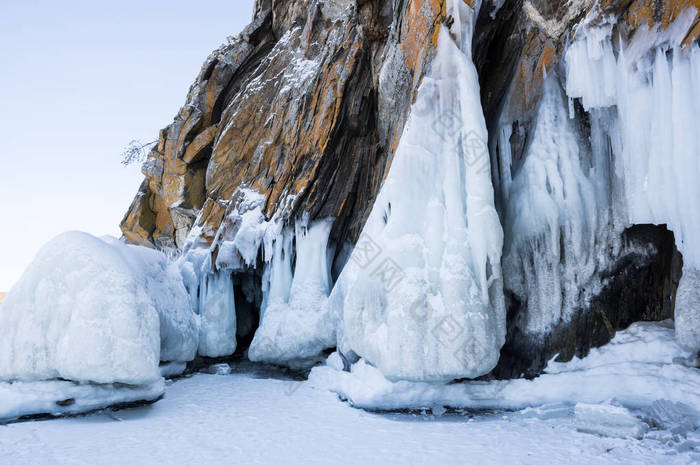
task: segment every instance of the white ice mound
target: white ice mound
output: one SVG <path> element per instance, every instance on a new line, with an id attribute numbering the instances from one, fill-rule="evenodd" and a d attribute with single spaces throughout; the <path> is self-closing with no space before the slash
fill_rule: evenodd
<path id="1" fill-rule="evenodd" d="M 177 266 L 162 253 L 153 249 L 134 245 L 128 245 L 112 238 L 102 238 L 114 247 L 129 266 L 135 279 L 141 283 L 147 296 L 158 313 L 160 322 L 160 360 L 164 362 L 186 362 L 194 359 L 198 343 L 198 331 L 199 321 L 189 305 L 188 296 L 181 274 Z"/>
<path id="2" fill-rule="evenodd" d="M 292 252 L 291 247 L 292 241 L 291 230 L 280 234 L 266 250 L 272 249 L 272 256 L 265 270 L 264 298 L 261 313 L 261 322 L 249 349 L 248 356 L 250 360 L 289 365 L 317 356 L 321 351 L 335 345 L 337 320 L 330 311 L 328 301 L 331 285 L 328 240 L 333 220 L 322 220 L 313 223 L 307 227 L 305 221 L 298 222 L 295 229 L 296 245 L 296 257 L 294 273 L 291 268 Z"/>
<path id="3" fill-rule="evenodd" d="M 352 365 L 350 372 L 340 371 L 336 364 L 313 368 L 309 378 L 312 385 L 336 392 L 354 406 L 372 410 L 417 409 L 435 407 L 517 409 L 547 405 L 572 405 L 578 403 L 598 404 L 612 401 L 624 407 L 636 409 L 652 409 L 660 401 L 682 404 L 688 418 L 694 423 L 700 410 L 700 371 L 687 365 L 686 360 L 695 354 L 685 350 L 675 341 L 673 329 L 666 323 L 635 323 L 626 330 L 620 331 L 608 345 L 592 350 L 587 357 L 564 363 L 549 362 L 545 374 L 533 380 L 520 379 L 499 381 L 476 381 L 453 384 L 443 384 L 389 380 L 376 368 L 361 360 Z"/>
<path id="4" fill-rule="evenodd" d="M 487 143 L 487 131 L 480 102 L 478 76 L 471 59 L 471 40 L 476 13 L 461 1 L 448 1 L 448 13 L 456 19 L 450 31 L 443 26 L 431 72 L 423 80 L 390 169 L 359 240 L 331 295 L 331 305 L 343 320 L 339 340 L 340 350 L 346 353 L 353 351 L 370 362 L 389 378 L 422 381 L 437 381 L 479 376 L 490 371 L 496 365 L 505 337 L 505 315 L 500 262 L 504 234 L 495 208 Z"/>
<path id="5" fill-rule="evenodd" d="M 69 232 L 58 236 L 45 245 L 9 294 L 0 311 L 0 380 L 15 381 L 35 381 L 61 378 L 78 382 L 115 383 L 143 386 L 160 380 L 158 366 L 162 356 L 164 360 L 188 360 L 193 358 L 197 343 L 197 322 L 188 305 L 187 295 L 178 272 L 162 254 L 142 247 L 128 246 L 112 239 L 102 240 L 85 233 Z"/>

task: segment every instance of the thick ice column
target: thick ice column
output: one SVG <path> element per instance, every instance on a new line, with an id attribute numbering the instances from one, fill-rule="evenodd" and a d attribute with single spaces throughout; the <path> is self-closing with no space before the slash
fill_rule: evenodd
<path id="1" fill-rule="evenodd" d="M 203 274 L 200 285 L 200 293 L 199 306 L 201 322 L 200 331 L 199 354 L 206 357 L 219 357 L 231 355 L 235 352 L 237 344 L 236 335 L 236 314 L 234 294 L 234 289 L 230 272 L 225 270 L 221 270 L 213 274 Z"/>
<path id="2" fill-rule="evenodd" d="M 295 226 L 296 246 L 296 261 L 294 275 L 290 291 L 290 303 L 299 308 L 312 308 L 327 299 L 331 288 L 331 283 L 328 259 L 328 242 L 333 220 L 323 220 L 307 226 L 305 221 Z"/>
<path id="3" fill-rule="evenodd" d="M 263 317 L 268 306 L 278 304 L 286 304 L 289 300 L 293 276 L 292 269 L 293 247 L 294 234 L 292 230 L 288 228 L 283 230 L 276 228 L 276 237 L 267 240 L 271 242 L 265 245 L 264 251 L 266 263 L 263 279 L 263 300 L 261 308 L 261 318 Z"/>
<path id="4" fill-rule="evenodd" d="M 500 264 L 502 241 L 502 229 L 494 206 L 486 128 L 481 107 L 477 72 L 471 60 L 471 39 L 476 13 L 462 1 L 448 1 L 448 13 L 456 19 L 450 31 L 443 25 L 431 72 L 423 80 L 387 177 L 356 247 L 331 295 L 331 305 L 343 320 L 339 343 L 343 352 L 353 351 L 376 366 L 387 376 L 394 379 L 439 380 L 479 376 L 491 370 L 497 363 L 505 335 L 505 315 Z"/>

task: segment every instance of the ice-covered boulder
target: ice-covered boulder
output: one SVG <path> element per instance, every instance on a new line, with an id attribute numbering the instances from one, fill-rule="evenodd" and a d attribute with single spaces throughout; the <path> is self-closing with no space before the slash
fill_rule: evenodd
<path id="1" fill-rule="evenodd" d="M 126 244 L 112 238 L 102 238 L 114 247 L 128 265 L 136 280 L 142 283 L 145 292 L 159 316 L 161 345 L 160 352 L 160 360 L 164 362 L 186 362 L 194 359 L 198 342 L 198 320 L 189 303 L 186 289 L 183 284 L 183 279 L 178 267 L 174 264 L 162 253 L 149 248 Z"/>
<path id="2" fill-rule="evenodd" d="M 158 381 L 161 377 L 158 368 L 160 360 L 183 361 L 193 359 L 197 344 L 197 319 L 189 308 L 187 294 L 178 271 L 162 253 L 141 247 L 126 245 L 114 239 L 100 239 L 85 233 L 69 232 L 58 236 L 45 245 L 8 295 L 0 311 L 0 380 L 36 381 L 58 379 L 86 382 L 143 385 Z"/>

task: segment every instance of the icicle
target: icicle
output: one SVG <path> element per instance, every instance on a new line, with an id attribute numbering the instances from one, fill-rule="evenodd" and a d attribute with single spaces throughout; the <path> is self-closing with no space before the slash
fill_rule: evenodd
<path id="1" fill-rule="evenodd" d="M 609 117 L 608 124 L 614 141 L 613 148 L 616 174 L 622 179 L 622 189 L 624 201 L 622 207 L 626 212 L 623 226 L 634 224 L 665 224 L 673 231 L 684 260 L 684 275 L 695 276 L 700 268 L 700 175 L 700 49 L 696 43 L 682 50 L 679 46 L 679 31 L 687 31 L 695 15 L 685 12 L 665 32 L 650 31 L 637 35 L 626 48 L 621 42 L 618 58 L 613 54 L 609 29 L 602 32 L 595 28 L 582 31 L 566 53 L 567 75 L 567 91 L 570 97 L 581 97 L 587 110 L 614 108 L 618 117 Z M 692 306 L 686 303 L 679 308 L 680 315 L 688 315 Z M 599 49 L 582 49 L 583 42 L 600 44 Z M 696 279 L 683 277 L 685 287 Z M 598 89 L 605 89 L 605 98 L 600 98 Z M 696 331 L 692 328 L 681 328 L 680 331 Z"/>
<path id="2" fill-rule="evenodd" d="M 647 223 L 666 224 L 673 230 L 686 262 L 700 268 L 700 206 L 700 183 L 695 182 L 700 176 L 700 50 L 696 44 L 685 50 L 676 47 L 671 50 L 672 60 L 667 59 L 667 46 L 661 45 L 644 52 L 639 44 L 634 44 L 623 50 L 616 59 L 611 47 L 611 37 L 596 33 L 590 38 L 591 31 L 586 31 L 585 38 L 574 43 L 566 53 L 567 73 L 567 91 L 570 97 L 583 97 L 586 110 L 617 106 L 621 143 L 615 154 L 617 172 L 624 180 L 624 184 L 629 224 Z M 600 59 L 580 53 L 580 44 L 593 40 L 602 42 Z M 618 82 L 612 98 L 596 98 L 598 88 L 607 88 Z M 586 76 L 587 86 L 577 85 L 582 76 Z M 610 66 L 600 67 L 599 62 L 614 63 L 613 72 Z M 658 41 L 649 39 L 652 45 Z"/>
<path id="3" fill-rule="evenodd" d="M 568 103 L 569 119 L 573 120 L 575 117 L 574 99 L 570 97 L 568 99 Z"/>
<path id="4" fill-rule="evenodd" d="M 337 321 L 329 311 L 328 300 L 331 284 L 328 259 L 328 240 L 333 221 L 329 220 L 318 221 L 308 225 L 307 219 L 296 222 L 293 234 L 291 229 L 286 229 L 273 242 L 271 257 L 265 252 L 269 263 L 266 269 L 264 280 L 270 284 L 263 287 L 264 299 L 260 325 L 251 344 L 248 354 L 250 360 L 289 365 L 303 364 L 308 359 L 312 359 L 324 350 L 335 345 Z M 291 267 L 292 241 L 296 237 L 296 260 L 293 276 Z"/>
<path id="5" fill-rule="evenodd" d="M 265 249 L 265 253 L 267 262 L 265 268 L 263 279 L 263 300 L 261 308 L 261 318 L 263 317 L 266 309 L 270 304 L 286 304 L 289 300 L 291 285 L 293 276 L 291 267 L 293 234 L 291 230 L 285 228 L 276 238 L 272 239 L 272 243 L 267 245 Z"/>

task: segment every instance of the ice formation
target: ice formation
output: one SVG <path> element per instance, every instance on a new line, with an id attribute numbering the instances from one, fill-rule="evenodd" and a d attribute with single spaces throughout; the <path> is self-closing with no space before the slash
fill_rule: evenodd
<path id="1" fill-rule="evenodd" d="M 33 381 L 61 379 L 83 382 L 146 385 L 160 380 L 159 360 L 187 361 L 193 359 L 197 344 L 197 321 L 187 304 L 187 295 L 178 271 L 162 253 L 141 247 L 129 246 L 112 239 L 103 240 L 84 233 L 71 232 L 62 234 L 45 245 L 10 293 L 0 310 L 0 326 L 4 335 L 0 340 L 0 379 L 10 381 Z"/>
<path id="2" fill-rule="evenodd" d="M 216 238 L 220 240 L 219 250 L 215 267 L 239 271 L 251 267 L 255 267 L 259 250 L 266 235 L 272 224 L 276 225 L 277 221 L 267 222 L 262 211 L 266 197 L 255 190 L 243 187 L 238 190 L 234 196 L 235 206 L 227 216 L 228 224 L 235 225 L 235 233 L 227 236 L 224 231 L 219 231 Z"/>
<path id="3" fill-rule="evenodd" d="M 333 220 L 321 220 L 308 225 L 306 221 L 302 220 L 296 223 L 294 236 L 296 240 L 294 273 L 291 268 L 292 248 L 292 232 L 288 229 L 273 242 L 270 260 L 265 269 L 263 289 L 263 304 L 261 310 L 261 322 L 249 349 L 248 356 L 252 361 L 263 361 L 281 364 L 289 364 L 318 355 L 322 350 L 335 346 L 337 321 L 329 310 L 328 299 L 332 285 L 330 274 L 329 260 L 333 255 L 333 250 L 327 247 Z"/>
<path id="4" fill-rule="evenodd" d="M 679 47 L 682 37 L 675 32 L 684 30 L 694 18 L 694 10 L 690 9 L 663 33 L 655 31 L 643 31 L 636 35 L 631 43 L 615 54 L 612 44 L 611 25 L 584 26 L 566 53 L 567 92 L 570 98 L 580 98 L 585 109 L 593 115 L 606 114 L 603 126 L 611 143 L 616 173 L 622 180 L 622 196 L 627 224 L 666 224 L 674 233 L 677 245 L 683 255 L 685 275 L 681 289 L 682 304 L 678 306 L 681 321 L 687 322 L 700 312 L 700 300 L 697 293 L 688 292 L 700 266 L 700 216 L 700 185 L 697 181 L 700 175 L 700 47 L 696 43 L 684 48 Z M 685 324 L 676 326 L 687 335 L 690 330 Z"/>
<path id="5" fill-rule="evenodd" d="M 127 404 L 141 402 L 154 402 L 164 395 L 165 387 L 164 380 L 160 379 L 149 384 L 136 386 L 128 385 L 107 385 L 88 383 L 77 383 L 59 380 L 32 382 L 19 381 L 11 383 L 0 382 L 0 423 L 16 420 L 22 417 L 36 415 L 51 415 L 56 416 L 78 414 L 108 407 L 119 404 Z"/>
<path id="6" fill-rule="evenodd" d="M 187 302 L 187 294 L 183 284 L 182 277 L 178 269 L 165 254 L 154 250 L 139 246 L 129 245 L 110 237 L 101 238 L 114 248 L 129 266 L 134 278 L 143 285 L 143 290 L 158 313 L 160 324 L 160 338 L 161 342 L 160 357 L 161 362 L 187 362 L 194 359 L 198 342 L 198 321 Z"/>
<path id="7" fill-rule="evenodd" d="M 423 80 L 388 174 L 359 240 L 331 295 L 331 304 L 344 321 L 338 344 L 343 352 L 353 352 L 370 362 L 391 379 L 444 380 L 483 375 L 496 365 L 505 336 L 505 315 L 500 264 L 503 232 L 495 209 L 487 146 L 487 131 L 480 103 L 478 77 L 471 59 L 471 42 L 476 12 L 461 1 L 447 1 L 447 13 L 456 20 L 449 31 L 443 26 L 431 71 Z"/>
<path id="8" fill-rule="evenodd" d="M 579 431 L 611 437 L 621 437 L 619 438 L 632 437 L 638 439 L 642 438 L 649 428 L 647 424 L 635 416 L 628 410 L 623 407 L 613 405 L 601 404 L 591 404 L 579 403 L 574 407 L 575 423 Z"/>
<path id="9" fill-rule="evenodd" d="M 591 150 L 580 140 L 569 117 L 562 93 L 554 75 L 545 78 L 543 94 L 536 117 L 536 125 L 524 158 L 516 170 L 509 159 L 501 160 L 505 203 L 504 227 L 505 231 L 504 270 L 507 286 L 528 307 L 527 320 L 522 325 L 523 330 L 534 333 L 543 333 L 562 320 L 566 321 L 581 304 L 582 289 L 590 288 L 595 272 L 605 264 L 603 251 L 610 242 L 612 206 L 608 200 L 612 186 L 607 181 L 611 170 L 604 153 L 595 146 Z M 509 158 L 509 145 L 508 136 L 499 141 L 501 152 Z"/>
<path id="10" fill-rule="evenodd" d="M 351 366 L 350 372 L 343 371 L 335 364 L 313 368 L 309 380 L 314 386 L 335 392 L 355 406 L 371 410 L 422 409 L 437 406 L 468 408 L 521 409 L 546 405 L 559 405 L 572 406 L 577 403 L 596 404 L 614 402 L 627 408 L 648 410 L 656 408 L 659 401 L 680 405 L 688 420 L 700 427 L 700 372 L 694 367 L 695 353 L 684 349 L 675 341 L 671 321 L 663 323 L 635 323 L 626 330 L 618 332 L 609 344 L 598 349 L 593 349 L 587 357 L 564 363 L 550 361 L 543 375 L 532 380 L 522 379 L 445 384 L 389 380 L 376 368 L 361 360 Z"/>
<path id="11" fill-rule="evenodd" d="M 676 295 L 675 308 L 675 323 L 676 335 L 679 343 L 690 350 L 700 350 L 700 271 L 687 267 L 684 270 Z"/>
<path id="12" fill-rule="evenodd" d="M 167 378 L 176 377 L 182 375 L 186 371 L 187 367 L 187 363 L 183 362 L 170 362 L 166 363 L 162 363 L 159 367 L 159 370 L 162 377 Z"/>
<path id="13" fill-rule="evenodd" d="M 235 293 L 247 291 L 240 286 L 234 286 L 235 277 L 251 273 L 261 266 L 261 302 L 250 295 L 243 296 L 260 308 L 260 323 L 247 354 L 251 360 L 292 366 L 311 360 L 325 349 L 336 345 L 337 318 L 329 311 L 328 298 L 332 285 L 330 266 L 334 253 L 334 246 L 328 242 L 333 219 L 310 221 L 306 215 L 296 220 L 294 228 L 285 225 L 294 220 L 284 220 L 289 208 L 284 208 L 273 218 L 268 220 L 263 213 L 264 197 L 255 190 L 243 187 L 237 190 L 229 203 L 228 212 L 212 244 L 199 244 L 200 230 L 193 228 L 182 257 L 178 260 L 195 312 L 201 315 L 201 325 L 199 354 L 208 357 L 230 356 L 236 350 L 237 317 Z M 285 203 L 289 206 L 295 197 L 289 195 Z M 213 265 L 211 256 L 216 256 Z"/>
<path id="14" fill-rule="evenodd" d="M 256 267 L 258 252 L 269 225 L 262 212 L 264 197 L 252 189 L 242 187 L 235 194 L 233 200 L 228 202 L 229 210 L 220 230 L 216 232 L 213 244 L 202 243 L 201 237 L 201 226 L 192 228 L 185 243 L 183 254 L 177 261 L 190 298 L 190 302 L 194 313 L 199 314 L 201 319 L 198 354 L 205 357 L 222 357 L 231 355 L 236 351 L 237 345 L 238 316 L 236 310 L 235 290 L 233 277 L 236 273 L 243 272 Z M 216 256 L 216 260 L 212 264 L 212 256 Z"/>
<path id="15" fill-rule="evenodd" d="M 219 357 L 231 355 L 235 352 L 237 345 L 236 333 L 237 327 L 236 312 L 234 290 L 230 272 L 225 270 L 210 274 L 204 273 L 201 278 L 201 283 L 199 289 L 200 294 L 198 308 L 201 320 L 199 347 L 198 351 L 200 355 L 207 357 Z"/>

